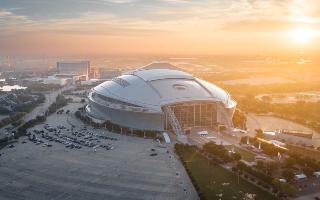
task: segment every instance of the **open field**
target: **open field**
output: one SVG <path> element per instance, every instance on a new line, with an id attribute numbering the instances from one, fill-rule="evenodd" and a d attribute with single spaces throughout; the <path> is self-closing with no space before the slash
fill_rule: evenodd
<path id="1" fill-rule="evenodd" d="M 249 77 L 251 78 L 244 79 L 240 79 L 230 80 L 222 81 L 223 84 L 230 85 L 248 84 L 251 85 L 265 85 L 269 84 L 286 83 L 293 83 L 293 81 L 280 77 Z"/>
<path id="2" fill-rule="evenodd" d="M 200 193 L 204 195 L 206 199 L 242 199 L 245 193 L 256 194 L 256 199 L 263 200 L 270 200 L 275 198 L 268 193 L 243 180 L 240 177 L 238 185 L 238 177 L 229 171 L 217 165 L 213 164 L 209 164 L 207 159 L 199 154 L 194 152 L 185 151 L 181 155 L 186 162 L 186 166 L 190 171 L 200 189 Z"/>
<path id="3" fill-rule="evenodd" d="M 297 130 L 309 132 L 313 131 L 309 128 L 300 124 L 287 120 L 276 117 L 263 115 L 258 115 L 251 113 L 250 112 L 247 116 L 247 125 L 249 133 L 253 134 L 255 133 L 255 129 L 259 129 L 260 128 L 264 130 L 286 129 L 293 130 Z"/>
<path id="4" fill-rule="evenodd" d="M 118 140 L 94 139 L 97 144 L 107 144 L 115 148 L 107 150 L 99 146 L 94 148 L 83 145 L 81 149 L 75 148 L 67 148 L 65 144 L 43 139 L 39 133 L 35 136 L 46 142 L 37 145 L 26 137 L 19 138 L 19 142 L 15 143 L 13 148 L 5 147 L 0 152 L 0 175 L 1 179 L 0 192 L 0 199 L 31 199 L 35 200 L 50 199 L 54 200 L 73 199 L 79 200 L 84 199 L 197 199 L 197 195 L 183 167 L 169 148 L 160 148 L 153 140 L 127 136 L 112 133 L 99 129 L 94 129 L 88 126 L 84 134 L 90 132 L 94 134 L 93 138 L 104 135 Z M 46 123 L 53 127 L 62 125 L 69 129 L 71 128 L 71 123 L 76 125 L 75 130 L 79 131 L 84 125 L 71 114 L 55 114 L 48 116 Z M 75 111 L 82 104 L 76 103 L 71 103 L 63 109 Z M 64 136 L 74 137 L 72 130 L 59 129 Z M 40 124 L 28 131 L 43 130 L 44 124 Z M 150 156 L 151 153 L 157 153 L 157 156 Z M 55 137 L 51 131 L 47 133 Z M 51 143 L 50 147 L 44 143 Z"/>
<path id="5" fill-rule="evenodd" d="M 270 130 L 282 129 L 295 130 L 308 132 L 312 132 L 314 133 L 313 140 L 313 145 L 316 147 L 320 146 L 320 134 L 315 132 L 309 128 L 303 125 L 299 124 L 298 123 L 272 116 L 258 115 L 251 113 L 250 112 L 247 116 L 247 123 L 248 133 L 252 136 L 256 135 L 255 134 L 255 129 Z"/>

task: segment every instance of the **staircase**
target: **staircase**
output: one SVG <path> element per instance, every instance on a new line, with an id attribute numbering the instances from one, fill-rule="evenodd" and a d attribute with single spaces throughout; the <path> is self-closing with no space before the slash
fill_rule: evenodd
<path id="1" fill-rule="evenodd" d="M 219 104 L 219 111 L 221 114 L 226 127 L 229 132 L 231 132 L 233 127 L 233 125 L 232 118 L 231 120 L 229 114 L 222 104 Z"/>
<path id="2" fill-rule="evenodd" d="M 163 106 L 163 108 L 162 108 L 164 112 L 168 118 L 170 124 L 174 132 L 177 136 L 177 137 L 182 136 L 182 130 L 180 124 L 175 115 L 173 111 L 170 106 Z"/>

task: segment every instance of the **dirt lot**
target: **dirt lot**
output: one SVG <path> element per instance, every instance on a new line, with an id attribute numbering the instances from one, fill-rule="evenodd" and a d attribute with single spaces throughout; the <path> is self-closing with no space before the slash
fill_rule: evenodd
<path id="1" fill-rule="evenodd" d="M 264 116 L 258 115 L 251 113 L 250 112 L 247 116 L 247 123 L 248 133 L 251 135 L 255 135 L 255 129 L 269 130 L 282 129 L 296 130 L 309 132 L 313 132 L 311 129 L 300 124 L 287 120 L 271 116 Z M 320 134 L 314 132 L 314 133 L 313 142 L 314 146 L 320 146 Z"/>

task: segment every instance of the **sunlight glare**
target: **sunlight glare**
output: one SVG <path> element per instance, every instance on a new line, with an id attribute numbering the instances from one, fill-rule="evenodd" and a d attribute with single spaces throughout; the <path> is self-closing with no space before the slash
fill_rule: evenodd
<path id="1" fill-rule="evenodd" d="M 291 38 L 295 41 L 299 43 L 307 43 L 311 41 L 315 34 L 313 30 L 308 28 L 299 28 L 294 30 L 289 33 Z"/>

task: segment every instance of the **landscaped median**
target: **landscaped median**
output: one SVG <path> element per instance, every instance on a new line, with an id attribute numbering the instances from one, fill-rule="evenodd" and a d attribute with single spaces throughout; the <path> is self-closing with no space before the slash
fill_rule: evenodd
<path id="1" fill-rule="evenodd" d="M 224 168 L 212 160 L 210 160 L 199 152 L 197 148 L 193 146 L 180 144 L 176 144 L 175 149 L 176 153 L 180 158 L 191 180 L 199 195 L 200 199 L 241 199 L 253 197 L 252 199 L 267 200 L 276 199 L 274 196 L 267 192 L 241 178 L 238 174 Z"/>

